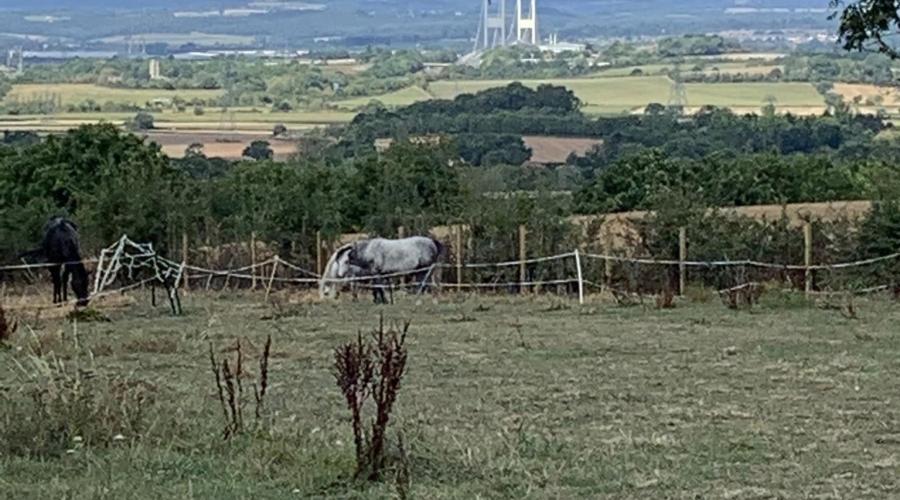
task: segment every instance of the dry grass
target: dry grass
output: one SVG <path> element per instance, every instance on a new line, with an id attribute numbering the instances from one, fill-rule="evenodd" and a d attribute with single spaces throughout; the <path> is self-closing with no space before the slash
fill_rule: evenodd
<path id="1" fill-rule="evenodd" d="M 296 314 L 260 321 L 270 310 L 260 295 L 238 293 L 185 296 L 185 316 L 175 317 L 140 300 L 128 308 L 103 309 L 113 322 L 75 325 L 56 319 L 23 319 L 19 330 L 60 337 L 59 345 L 45 344 L 45 350 L 79 352 L 115 348 L 89 367 L 97 381 L 132 375 L 153 384 L 153 401 L 135 434 L 92 427 L 92 442 L 59 457 L 32 458 L 0 452 L 4 493 L 11 498 L 386 498 L 406 494 L 413 498 L 891 498 L 900 494 L 897 472 L 900 453 L 900 373 L 896 353 L 900 343 L 900 309 L 890 300 L 860 299 L 853 303 L 856 320 L 769 292 L 750 310 L 731 311 L 715 301 L 706 304 L 680 303 L 676 309 L 620 308 L 606 302 L 555 308 L 557 298 L 446 298 L 419 306 L 402 296 L 395 307 L 377 307 L 368 303 L 296 303 Z M 371 326 L 381 311 L 390 319 L 410 318 L 415 326 L 406 342 L 411 352 L 402 396 L 396 404 L 394 428 L 403 432 L 403 446 L 388 453 L 405 457 L 408 482 L 364 485 L 352 481 L 355 459 L 343 400 L 333 387 L 332 346 Z M 266 408 L 272 424 L 224 443 L 221 439 L 221 410 L 209 382 L 208 345 L 229 346 L 236 337 L 246 337 L 248 352 L 258 352 L 270 333 L 273 341 Z M 15 384 L 28 360 L 28 334 L 13 335 L 11 349 L 0 353 L 0 395 L 20 401 Z M 130 353 L 120 346 L 151 338 L 176 344 L 176 353 Z M 477 321 L 449 323 L 463 311 Z M 127 435 L 126 442 L 108 441 L 113 432 Z"/>

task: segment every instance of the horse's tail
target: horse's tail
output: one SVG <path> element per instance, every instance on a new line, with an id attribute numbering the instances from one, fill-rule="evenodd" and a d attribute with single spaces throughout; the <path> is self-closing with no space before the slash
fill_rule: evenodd
<path id="1" fill-rule="evenodd" d="M 435 262 L 436 262 L 445 256 L 446 247 L 441 241 L 431 236 L 431 240 L 435 247 L 436 251 L 435 258 Z"/>

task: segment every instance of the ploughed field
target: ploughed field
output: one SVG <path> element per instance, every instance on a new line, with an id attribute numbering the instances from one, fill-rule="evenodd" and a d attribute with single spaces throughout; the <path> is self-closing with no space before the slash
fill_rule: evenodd
<path id="1" fill-rule="evenodd" d="M 807 304 L 801 297 L 766 295 L 752 311 L 731 311 L 717 301 L 677 302 L 675 309 L 659 310 L 652 305 L 625 307 L 591 298 L 583 307 L 567 298 L 451 295 L 420 301 L 402 295 L 395 306 L 377 307 L 366 300 L 327 303 L 278 291 L 267 305 L 262 292 L 187 293 L 182 317 L 170 317 L 164 307 L 151 308 L 148 292 L 110 297 L 96 306 L 111 322 L 66 322 L 60 310 L 39 311 L 6 295 L 7 319 L 17 318 L 19 327 L 0 352 L 0 475 L 8 498 L 389 498 L 407 490 L 411 498 L 890 498 L 900 493 L 900 305 L 883 298 L 854 301 L 855 319 L 845 310 Z M 406 470 L 409 478 L 390 472 L 382 484 L 353 481 L 354 454 L 348 414 L 332 374 L 333 347 L 377 326 L 379 313 L 389 322 L 411 320 L 408 371 L 397 402 L 389 438 L 403 433 L 403 451 L 391 447 L 391 470 Z M 209 360 L 210 345 L 218 360 L 233 359 L 236 338 L 243 338 L 245 432 L 226 442 L 221 435 L 225 423 Z M 257 422 L 250 384 L 261 372 L 256 360 L 268 334 L 272 340 L 267 397 Z M 61 399 L 80 393 L 89 403 Z"/>

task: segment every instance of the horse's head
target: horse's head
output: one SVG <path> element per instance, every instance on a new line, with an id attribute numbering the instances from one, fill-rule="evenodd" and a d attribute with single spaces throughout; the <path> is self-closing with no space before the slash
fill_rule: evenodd
<path id="1" fill-rule="evenodd" d="M 336 298 L 340 287 L 334 280 L 339 280 L 353 275 L 352 271 L 352 267 L 349 260 L 349 255 L 352 250 L 352 246 L 345 246 L 335 252 L 329 260 L 320 282 L 320 298 L 324 299 L 327 298 L 331 299 Z"/>
<path id="2" fill-rule="evenodd" d="M 80 263 L 72 267 L 71 276 L 71 286 L 77 298 L 76 307 L 87 307 L 89 300 L 89 275 L 84 265 Z"/>

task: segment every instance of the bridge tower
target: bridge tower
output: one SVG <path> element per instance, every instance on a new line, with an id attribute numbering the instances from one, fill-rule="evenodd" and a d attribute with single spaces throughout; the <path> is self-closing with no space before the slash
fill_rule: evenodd
<path id="1" fill-rule="evenodd" d="M 528 10 L 523 9 L 523 0 L 516 0 L 516 12 L 517 40 L 521 42 L 526 42 L 532 45 L 538 45 L 540 40 L 538 32 L 537 0 L 530 0 L 530 4 Z"/>
<path id="2" fill-rule="evenodd" d="M 507 41 L 506 12 L 506 6 L 507 0 L 499 0 L 496 4 L 491 0 L 482 0 L 482 13 L 479 32 L 476 35 L 475 50 L 485 50 L 499 46 L 505 46 Z"/>

